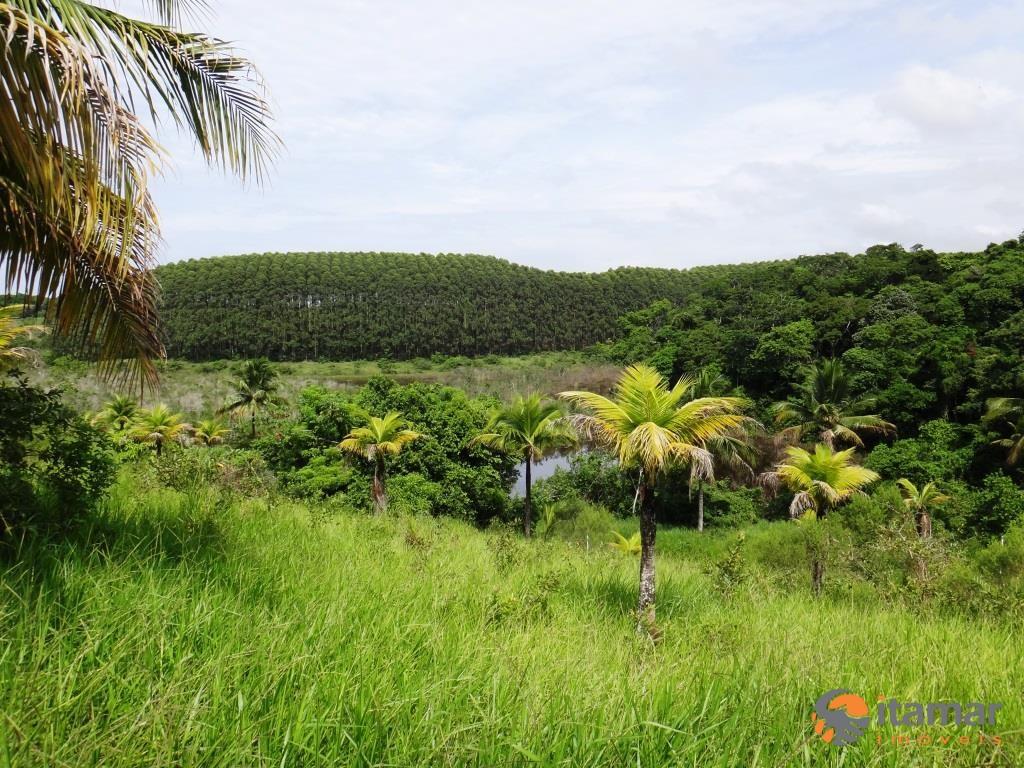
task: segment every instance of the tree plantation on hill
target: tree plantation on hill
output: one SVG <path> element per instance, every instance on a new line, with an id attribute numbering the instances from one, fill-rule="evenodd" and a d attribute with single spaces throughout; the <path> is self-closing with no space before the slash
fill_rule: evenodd
<path id="1" fill-rule="evenodd" d="M 158 267 L 165 338 L 169 356 L 195 360 L 264 356 L 277 360 L 405 358 L 451 355 L 516 354 L 585 347 L 615 337 L 618 317 L 665 298 L 677 305 L 698 366 L 714 359 L 748 362 L 763 334 L 776 328 L 780 351 L 794 341 L 789 335 L 812 337 L 817 354 L 835 356 L 853 345 L 855 332 L 881 312 L 892 317 L 916 308 L 928 313 L 928 322 L 963 326 L 956 353 L 963 358 L 983 334 L 1012 335 L 1024 293 L 1024 248 L 1014 240 L 978 253 L 945 254 L 877 245 L 861 255 L 832 254 L 782 261 L 676 270 L 647 268 L 622 268 L 599 273 L 567 273 L 535 269 L 484 256 L 359 253 L 264 254 L 189 261 Z M 733 379 L 748 378 L 736 370 Z"/>

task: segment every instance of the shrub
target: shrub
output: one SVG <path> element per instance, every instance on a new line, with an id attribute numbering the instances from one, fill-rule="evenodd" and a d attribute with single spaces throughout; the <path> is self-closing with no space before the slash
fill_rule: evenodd
<path id="1" fill-rule="evenodd" d="M 706 526 L 735 527 L 751 524 L 759 518 L 763 495 L 760 489 L 743 487 L 734 488 L 724 481 L 719 481 L 704 486 L 704 510 Z"/>
<path id="2" fill-rule="evenodd" d="M 981 534 L 991 534 L 998 535 L 1007 530 L 1012 523 L 1024 519 L 1024 492 L 1005 474 L 998 472 L 985 477 L 976 496 L 976 506 L 970 521 L 970 525 L 974 532 Z"/>
<path id="3" fill-rule="evenodd" d="M 62 402 L 59 391 L 46 392 L 30 386 L 22 378 L 10 377 L 0 388 L 0 535 L 10 534 L 15 528 L 72 524 L 93 508 L 113 481 L 115 469 L 112 447 L 105 435 L 90 425 Z"/>
<path id="4" fill-rule="evenodd" d="M 428 480 L 418 473 L 405 474 L 390 478 L 387 485 L 389 500 L 389 510 L 405 514 L 420 515 L 440 514 L 445 496 L 442 486 Z"/>
<path id="5" fill-rule="evenodd" d="M 317 454 L 301 467 L 282 474 L 280 478 L 282 485 L 287 492 L 297 497 L 308 500 L 319 500 L 332 495 L 348 491 L 355 492 L 353 487 L 358 476 L 357 471 L 342 460 L 337 449 L 332 449 L 326 452 Z M 369 480 L 364 485 L 369 498 Z"/>

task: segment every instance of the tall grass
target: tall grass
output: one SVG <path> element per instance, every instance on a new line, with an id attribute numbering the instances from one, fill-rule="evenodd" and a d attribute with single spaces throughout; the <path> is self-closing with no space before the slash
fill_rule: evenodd
<path id="1" fill-rule="evenodd" d="M 1021 765 L 1024 761 L 1021 696 L 1024 647 L 1012 626 L 947 618 L 925 619 L 884 608 L 817 602 L 761 584 L 724 594 L 701 565 L 674 551 L 659 560 L 659 645 L 637 637 L 630 614 L 635 599 L 636 561 L 601 547 L 585 549 L 478 531 L 450 520 L 339 517 L 319 522 L 300 506 L 220 502 L 217 497 L 142 490 L 124 481 L 94 525 L 76 541 L 28 542 L 0 578 L 0 766 L 503 766 L 507 765 L 776 766 Z M 836 687 L 912 700 L 1002 701 L 999 732 L 1004 746 L 890 746 L 893 729 L 872 729 L 857 745 L 840 749 L 825 744 L 811 732 L 810 709 L 819 694 Z"/>

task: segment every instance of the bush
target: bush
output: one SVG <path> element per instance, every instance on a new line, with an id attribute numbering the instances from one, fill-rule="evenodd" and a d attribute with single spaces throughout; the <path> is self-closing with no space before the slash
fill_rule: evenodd
<path id="1" fill-rule="evenodd" d="M 21 378 L 12 376 L 0 389 L 0 515 L 2 523 L 1 537 L 23 527 L 67 526 L 77 521 L 95 506 L 114 479 L 115 469 L 112 447 L 104 434 L 94 428 L 62 402 L 59 390 L 46 392 L 30 386 Z"/>
<path id="2" fill-rule="evenodd" d="M 387 490 L 389 498 L 389 510 L 403 514 L 422 515 L 440 514 L 445 496 L 443 486 L 428 480 L 418 473 L 410 473 L 389 478 L 387 485 Z"/>
<path id="3" fill-rule="evenodd" d="M 299 498 L 310 500 L 319 500 L 335 494 L 351 491 L 358 475 L 354 468 L 342 460 L 340 453 L 336 448 L 326 452 L 317 454 L 302 466 L 280 475 L 281 484 L 287 492 Z M 369 481 L 365 481 L 365 487 L 367 500 L 369 496 Z"/>
<path id="4" fill-rule="evenodd" d="M 759 518 L 763 495 L 760 489 L 743 487 L 734 488 L 724 481 L 704 485 L 704 506 L 705 524 L 710 527 L 737 527 L 751 524 Z"/>
<path id="5" fill-rule="evenodd" d="M 215 483 L 218 476 L 218 467 L 209 450 L 197 448 L 190 449 L 186 448 L 172 449 L 164 450 L 161 456 L 153 458 L 153 465 L 156 477 L 160 484 L 185 494 L 191 494 Z"/>
<path id="6" fill-rule="evenodd" d="M 602 506 L 623 517 L 631 515 L 635 489 L 629 477 L 620 470 L 616 462 L 609 455 L 599 452 L 577 453 L 570 458 L 569 470 L 558 469 L 550 477 L 537 481 L 534 485 L 534 494 L 538 506 L 563 500 L 578 498 Z"/>
<path id="7" fill-rule="evenodd" d="M 1024 519 L 1024 492 L 1006 475 L 1000 472 L 991 474 L 985 477 L 976 496 L 976 506 L 970 521 L 970 526 L 974 532 L 981 534 L 999 535 L 1006 531 L 1013 523 Z"/>

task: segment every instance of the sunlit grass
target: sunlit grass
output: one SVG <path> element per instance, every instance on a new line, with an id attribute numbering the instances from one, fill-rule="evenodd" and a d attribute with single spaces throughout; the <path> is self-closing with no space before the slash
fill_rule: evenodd
<path id="1" fill-rule="evenodd" d="M 991 622 L 924 618 L 884 607 L 818 602 L 758 580 L 732 594 L 723 594 L 704 562 L 686 557 L 685 538 L 668 531 L 659 567 L 659 624 L 664 637 L 657 647 L 634 632 L 635 560 L 596 545 L 589 550 L 478 531 L 457 522 L 340 516 L 318 524 L 303 507 L 252 502 L 236 505 L 121 485 L 91 531 L 77 543 L 32 543 L 0 577 L 0 764 L 14 766 L 610 765 L 621 766 L 1019 765 L 1024 760 L 1021 700 L 1024 647 L 1015 628 Z M 874 744 L 875 729 L 854 747 L 838 750 L 813 737 L 809 715 L 816 696 L 836 687 L 906 699 L 1004 701 L 1000 729 L 1005 746 L 899 747 Z"/>

